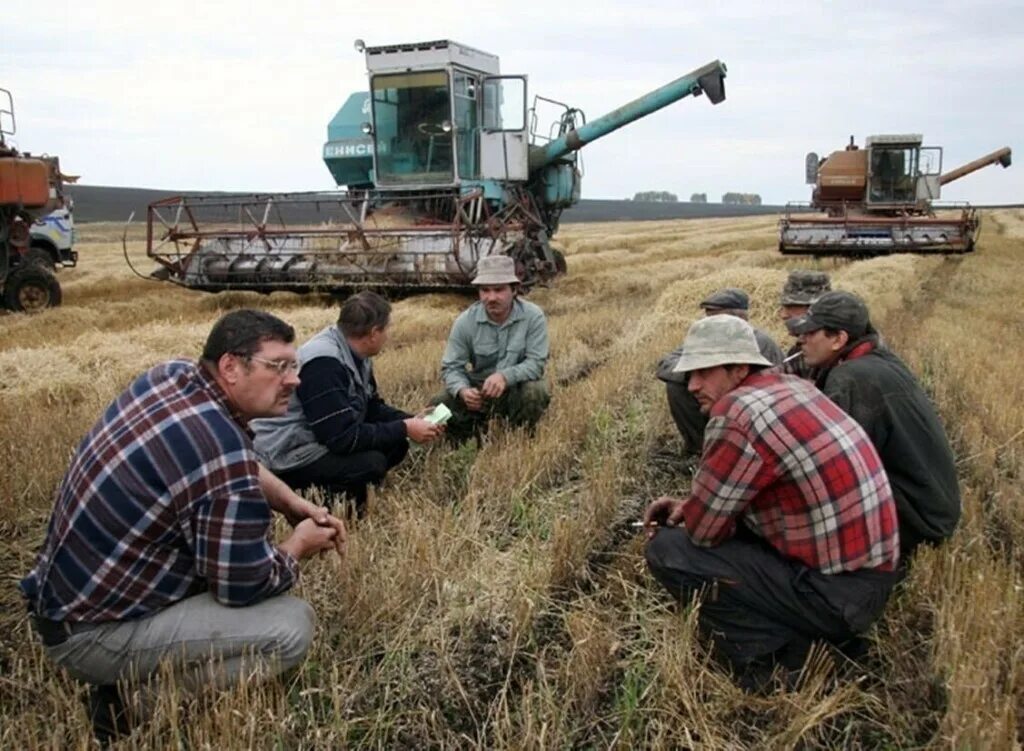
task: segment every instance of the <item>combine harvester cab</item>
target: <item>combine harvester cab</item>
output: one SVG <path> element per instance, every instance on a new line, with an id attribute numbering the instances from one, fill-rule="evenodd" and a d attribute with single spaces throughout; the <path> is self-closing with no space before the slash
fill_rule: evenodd
<path id="1" fill-rule="evenodd" d="M 562 211 L 579 201 L 581 176 L 576 151 L 584 145 L 687 96 L 706 94 L 714 105 L 724 100 L 725 65 L 713 61 L 587 124 L 583 112 L 537 96 L 528 109 L 526 76 L 501 74 L 498 57 L 451 41 L 367 47 L 357 40 L 357 50 L 365 54 L 370 91 L 351 95 L 330 123 L 322 157 L 338 185 L 348 188 L 339 192 L 255 196 L 182 196 L 156 202 L 147 209 L 147 254 L 161 266 L 155 275 L 192 288 L 213 291 L 234 289 L 344 292 L 361 288 L 411 292 L 468 288 L 479 258 L 497 253 L 512 256 L 526 286 L 548 281 L 566 270 L 562 256 L 549 245 Z M 538 128 L 537 105 L 558 106 L 559 116 L 550 129 Z"/>
<path id="2" fill-rule="evenodd" d="M 869 136 L 863 150 L 856 145 L 852 136 L 846 150 L 834 152 L 822 161 L 812 152 L 806 158 L 807 182 L 815 186 L 810 203 L 790 203 L 779 225 L 779 249 L 784 254 L 866 257 L 903 252 L 926 253 L 965 253 L 973 251 L 980 224 L 978 210 L 965 203 L 938 203 L 942 186 L 991 164 L 1011 165 L 1011 149 L 1005 147 L 949 172 L 942 173 L 942 148 L 922 146 L 922 137 L 918 134 Z"/>

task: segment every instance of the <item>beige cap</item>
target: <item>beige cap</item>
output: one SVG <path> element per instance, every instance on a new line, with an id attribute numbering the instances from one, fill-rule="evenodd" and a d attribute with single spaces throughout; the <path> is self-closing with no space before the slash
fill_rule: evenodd
<path id="1" fill-rule="evenodd" d="M 514 259 L 509 256 L 501 255 L 490 255 L 479 259 L 476 270 L 476 276 L 472 281 L 472 285 L 492 285 L 515 284 L 521 282 L 516 273 Z"/>
<path id="2" fill-rule="evenodd" d="M 732 316 L 719 315 L 700 319 L 692 324 L 683 343 L 682 352 L 672 372 L 685 372 L 722 365 L 735 364 L 748 364 L 769 366 L 773 364 L 761 354 L 752 326 L 745 320 Z"/>

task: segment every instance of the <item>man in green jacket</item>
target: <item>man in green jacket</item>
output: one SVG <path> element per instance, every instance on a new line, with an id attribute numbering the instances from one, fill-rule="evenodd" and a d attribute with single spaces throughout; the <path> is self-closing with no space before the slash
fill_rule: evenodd
<path id="1" fill-rule="evenodd" d="M 441 366 L 445 391 L 433 399 L 434 403 L 443 403 L 453 412 L 447 426 L 447 434 L 452 441 L 466 440 L 484 428 L 491 416 L 501 416 L 514 425 L 534 426 L 549 404 L 550 396 L 544 376 L 545 365 L 549 355 L 549 343 L 546 318 L 539 306 L 518 298 L 519 281 L 512 258 L 507 256 L 489 256 L 480 259 L 473 283 L 478 288 L 479 300 L 458 316 L 449 335 Z"/>
<path id="2" fill-rule="evenodd" d="M 907 560 L 915 547 L 923 542 L 939 543 L 952 535 L 961 514 L 961 501 L 953 453 L 936 410 L 919 383 L 901 360 L 881 344 L 863 300 L 848 292 L 836 291 L 823 294 L 812 303 L 807 314 L 790 325 L 790 331 L 798 335 L 807 365 L 819 369 L 816 385 L 864 428 L 878 451 L 892 485 L 899 519 L 902 560 Z"/>

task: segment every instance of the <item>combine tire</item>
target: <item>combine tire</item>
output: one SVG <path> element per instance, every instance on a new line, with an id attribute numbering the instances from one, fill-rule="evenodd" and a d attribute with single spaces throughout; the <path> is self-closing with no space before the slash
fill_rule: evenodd
<path id="1" fill-rule="evenodd" d="M 40 266 L 32 264 L 23 264 L 9 274 L 4 291 L 4 300 L 7 307 L 14 311 L 32 313 L 38 312 L 50 307 L 60 306 L 62 299 L 62 295 L 58 280 L 52 272 Z"/>

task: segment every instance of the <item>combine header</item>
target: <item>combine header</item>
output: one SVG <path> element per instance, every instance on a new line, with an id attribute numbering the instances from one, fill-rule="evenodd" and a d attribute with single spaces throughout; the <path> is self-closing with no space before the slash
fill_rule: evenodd
<path id="1" fill-rule="evenodd" d="M 902 252 L 929 253 L 965 253 L 973 251 L 980 223 L 978 211 L 966 203 L 936 204 L 942 186 L 996 162 L 1007 168 L 1011 163 L 1011 149 L 1004 148 L 943 174 L 941 147 L 923 147 L 920 134 L 874 136 L 867 138 L 864 150 L 856 146 L 852 137 L 845 150 L 834 152 L 820 163 L 816 154 L 808 153 L 806 161 L 807 183 L 815 185 L 811 203 L 790 203 L 780 223 L 779 249 L 782 253 L 822 256 L 871 256 Z M 808 207 L 825 213 L 809 213 Z"/>
<path id="2" fill-rule="evenodd" d="M 550 244 L 562 211 L 579 201 L 581 173 L 577 150 L 588 143 L 687 96 L 706 94 L 713 105 L 724 100 L 725 65 L 713 61 L 589 123 L 580 110 L 536 96 L 528 109 L 526 76 L 500 74 L 498 57 L 448 40 L 368 48 L 357 40 L 357 50 L 365 53 L 370 91 L 351 95 L 330 123 L 322 157 L 342 191 L 285 195 L 176 197 L 153 203 L 147 211 L 147 254 L 161 266 L 155 275 L 191 288 L 213 291 L 242 289 L 345 292 L 359 287 L 409 292 L 468 288 L 479 258 L 494 254 L 511 255 L 526 286 L 548 281 L 565 270 L 564 258 Z M 538 104 L 558 111 L 557 121 L 545 130 L 538 129 Z"/>

